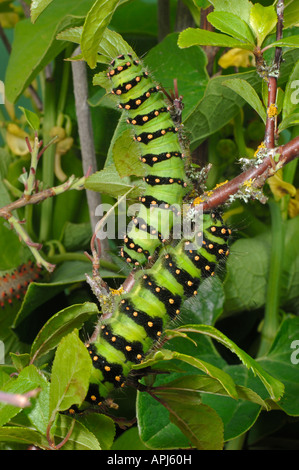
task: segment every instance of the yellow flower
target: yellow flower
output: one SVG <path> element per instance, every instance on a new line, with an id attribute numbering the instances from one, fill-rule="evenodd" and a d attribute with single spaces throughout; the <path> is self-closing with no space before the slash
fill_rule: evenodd
<path id="1" fill-rule="evenodd" d="M 273 194 L 276 200 L 278 200 L 288 194 L 292 197 L 296 197 L 296 188 L 291 184 L 284 181 L 283 182 L 282 175 L 282 170 L 279 170 L 276 174 L 268 179 L 268 183 Z"/>
<path id="2" fill-rule="evenodd" d="M 299 215 L 299 188 L 298 190 L 297 188 L 295 197 L 290 199 L 288 206 L 288 213 L 290 218 L 293 218 Z"/>
<path id="3" fill-rule="evenodd" d="M 29 150 L 26 143 L 25 138 L 28 137 L 29 139 L 29 135 L 17 125 L 13 123 L 9 123 L 7 127 L 6 136 L 6 141 L 8 146 L 12 152 L 16 155 L 23 156 L 29 153 Z M 33 142 L 34 141 L 30 140 L 31 146 L 33 146 Z"/>
<path id="4" fill-rule="evenodd" d="M 252 65 L 253 53 L 249 51 L 237 48 L 232 48 L 234 49 L 231 49 L 227 52 L 219 59 L 218 63 L 221 67 L 225 69 L 231 66 L 238 67 L 249 67 Z"/>

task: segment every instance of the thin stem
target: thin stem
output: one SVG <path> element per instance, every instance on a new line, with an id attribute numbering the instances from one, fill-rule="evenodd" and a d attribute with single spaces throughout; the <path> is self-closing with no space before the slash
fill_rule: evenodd
<path id="1" fill-rule="evenodd" d="M 55 88 L 55 81 L 47 79 L 45 82 L 45 109 L 43 131 L 43 140 L 46 145 L 51 139 L 50 132 L 56 123 L 56 111 Z M 45 187 L 50 189 L 54 184 L 54 173 L 55 153 L 56 145 L 51 145 L 44 154 L 43 158 L 42 175 L 42 180 Z M 39 239 L 42 241 L 49 239 L 51 235 L 52 219 L 53 203 L 53 199 L 48 199 L 43 204 L 41 212 L 41 222 Z"/>
<path id="2" fill-rule="evenodd" d="M 158 41 L 161 42 L 170 32 L 170 4 L 169 0 L 158 0 Z"/>
<path id="3" fill-rule="evenodd" d="M 279 313 L 281 277 L 284 248 L 284 225 L 279 204 L 273 201 L 269 202 L 272 224 L 272 238 L 270 262 L 266 297 L 266 301 L 264 321 L 261 336 L 261 341 L 258 354 L 259 357 L 266 354 L 270 347 L 277 332 L 279 324 Z"/>

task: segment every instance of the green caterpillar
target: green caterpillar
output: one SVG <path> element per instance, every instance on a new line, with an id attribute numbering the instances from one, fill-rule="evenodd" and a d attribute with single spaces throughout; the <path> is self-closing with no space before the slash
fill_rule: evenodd
<path id="1" fill-rule="evenodd" d="M 181 239 L 176 246 L 169 246 L 162 248 L 158 259 L 150 269 L 140 270 L 137 274 L 135 284 L 129 293 L 115 296 L 112 316 L 101 321 L 99 335 L 93 343 L 87 345 L 94 366 L 88 399 L 97 402 L 101 397 L 106 399 L 115 388 L 124 387 L 133 365 L 141 363 L 148 353 L 159 340 L 165 329 L 169 324 L 180 312 L 182 300 L 197 294 L 197 289 L 202 280 L 209 276 L 213 276 L 217 265 L 222 260 L 229 254 L 227 242 L 231 232 L 223 223 L 222 218 L 215 212 L 203 213 L 202 229 L 189 239 Z"/>
<path id="2" fill-rule="evenodd" d="M 170 109 L 166 104 L 164 97 L 159 88 L 153 81 L 137 59 L 133 59 L 131 54 L 117 56 L 111 63 L 111 67 L 107 74 L 112 83 L 111 93 L 117 96 L 119 101 L 119 108 L 127 111 L 127 122 L 133 126 L 135 133 L 133 138 L 139 144 L 140 160 L 144 163 L 146 172 L 144 177 L 145 187 L 145 192 L 139 199 L 141 206 L 137 217 L 133 217 L 133 225 L 128 231 L 125 237 L 125 246 L 122 250 L 122 256 L 129 262 L 137 266 L 144 265 L 157 249 L 173 225 L 173 210 L 175 213 L 175 205 L 181 206 L 183 198 L 186 192 L 186 177 L 184 168 L 183 155 L 178 136 L 178 129 L 171 118 Z"/>

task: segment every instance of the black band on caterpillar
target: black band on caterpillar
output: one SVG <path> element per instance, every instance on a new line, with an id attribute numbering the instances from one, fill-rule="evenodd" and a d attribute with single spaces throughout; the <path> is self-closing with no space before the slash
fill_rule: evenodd
<path id="1" fill-rule="evenodd" d="M 146 145 L 150 142 L 154 140 L 164 136 L 168 133 L 175 133 L 179 130 L 173 126 L 165 129 L 162 129 L 152 132 L 153 133 L 145 132 L 138 135 L 135 135 L 134 139 L 138 142 L 142 143 Z"/>
<path id="2" fill-rule="evenodd" d="M 155 208 L 167 208 L 175 203 L 180 205 L 186 192 L 186 177 L 184 168 L 183 155 L 178 136 L 178 129 L 173 123 L 169 108 L 159 87 L 153 80 L 137 59 L 133 58 L 132 54 L 122 54 L 111 62 L 111 68 L 107 74 L 112 84 L 112 94 L 116 95 L 119 101 L 118 107 L 127 111 L 127 123 L 134 126 L 135 132 L 134 140 L 140 145 L 140 161 L 146 164 L 145 171 L 145 187 L 144 196 L 139 199 L 143 207 L 139 217 L 145 221 L 139 225 L 140 232 L 128 230 L 127 236 L 133 240 L 134 244 L 149 251 L 149 256 L 153 255 L 159 245 L 156 241 L 149 243 L 149 239 L 144 241 L 144 230 L 151 235 L 157 234 L 160 243 L 164 240 L 160 234 L 164 232 L 166 220 L 156 218 L 154 223 L 158 226 L 149 226 L 150 215 Z M 126 245 L 126 259 L 136 265 L 143 265 L 147 262 L 148 256 L 145 250 L 133 253 Z M 171 212 L 167 221 L 170 231 L 173 223 Z M 155 172 L 153 176 L 151 169 L 155 164 Z M 155 186 L 160 187 L 155 194 Z M 167 184 L 167 190 L 161 187 Z M 154 201 L 159 204 L 150 204 Z"/>
<path id="3" fill-rule="evenodd" d="M 166 152 L 159 154 L 147 154 L 140 157 L 140 160 L 147 165 L 151 167 L 155 166 L 154 165 L 169 159 L 173 157 L 176 157 L 182 159 L 183 157 L 182 153 L 178 152 L 174 151 L 176 152 Z"/>
<path id="4" fill-rule="evenodd" d="M 147 175 L 149 176 L 143 178 L 144 181 L 148 184 L 152 186 L 159 185 L 165 185 L 178 184 L 184 187 L 186 187 L 186 183 L 179 178 L 157 177 L 159 176 L 153 175 Z"/>
<path id="5" fill-rule="evenodd" d="M 162 251 L 158 259 L 149 270 L 141 271 L 131 291 L 127 294 L 120 295 L 113 314 L 103 325 L 92 349 L 93 363 L 99 373 L 95 373 L 91 382 L 98 384 L 100 396 L 105 397 L 116 387 L 123 386 L 133 364 L 141 362 L 159 339 L 168 325 L 180 313 L 182 300 L 196 295 L 198 287 L 205 278 L 214 275 L 217 264 L 228 256 L 227 239 L 232 232 L 224 225 L 221 218 L 213 216 L 209 213 L 203 213 L 203 229 L 190 239 L 182 239 L 175 246 L 171 246 Z M 199 246 L 198 239 L 202 239 L 203 244 Z"/>
<path id="6" fill-rule="evenodd" d="M 151 111 L 151 112 L 141 115 L 137 115 L 133 118 L 127 118 L 127 123 L 136 126 L 142 126 L 158 116 L 162 113 L 168 112 L 168 111 L 167 107 L 163 107 L 159 109 Z"/>

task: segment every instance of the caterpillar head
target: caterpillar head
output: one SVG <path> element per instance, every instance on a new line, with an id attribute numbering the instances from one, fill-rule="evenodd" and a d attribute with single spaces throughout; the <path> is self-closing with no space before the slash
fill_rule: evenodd
<path id="1" fill-rule="evenodd" d="M 96 297 L 100 304 L 102 311 L 102 318 L 107 318 L 111 317 L 116 307 L 117 297 L 123 293 L 123 288 L 115 289 L 110 288 L 106 283 L 104 283 L 100 277 L 93 278 L 86 273 L 86 278 L 87 282 L 90 286 L 92 291 Z"/>

